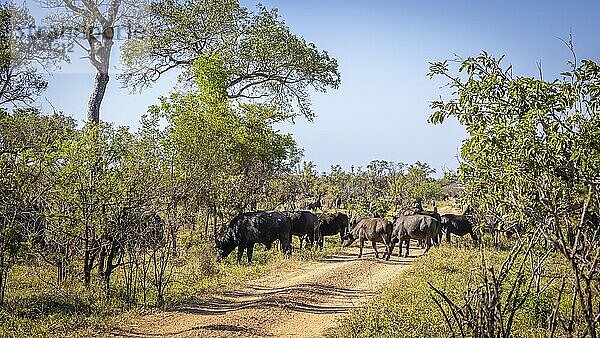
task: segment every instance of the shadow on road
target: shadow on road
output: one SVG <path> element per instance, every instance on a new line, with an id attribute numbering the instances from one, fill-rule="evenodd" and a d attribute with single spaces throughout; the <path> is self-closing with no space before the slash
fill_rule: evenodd
<path id="1" fill-rule="evenodd" d="M 229 332 L 233 335 L 239 333 L 243 333 L 253 335 L 253 336 L 258 335 L 264 336 L 264 333 L 259 332 L 253 329 L 241 326 L 231 325 L 205 325 L 201 326 L 196 326 L 183 330 L 173 332 L 165 333 L 139 333 L 134 331 L 126 330 L 122 330 L 111 332 L 112 335 L 117 337 L 140 338 L 163 337 L 170 337 L 179 336 L 187 334 L 190 334 L 195 331 L 217 331 L 221 333 Z"/>
<path id="2" fill-rule="evenodd" d="M 375 254 L 371 251 L 372 252 L 363 252 L 363 256 L 359 259 L 357 254 L 338 254 L 324 258 L 321 262 L 328 263 L 337 263 L 350 262 L 362 260 L 368 260 L 372 261 L 377 264 L 394 265 L 411 265 L 411 260 L 404 258 L 399 258 L 396 256 L 392 256 L 389 261 L 385 261 L 385 260 L 381 258 L 383 254 L 380 251 L 379 258 L 375 258 Z"/>
<path id="3" fill-rule="evenodd" d="M 355 306 L 331 306 L 323 305 L 323 299 L 342 298 L 350 299 L 355 297 L 372 296 L 376 292 L 340 287 L 335 287 L 318 283 L 304 283 L 287 287 L 275 288 L 253 285 L 240 290 L 229 291 L 221 293 L 217 296 L 206 299 L 200 299 L 172 309 L 167 312 L 184 313 L 198 315 L 209 315 L 218 316 L 245 309 L 265 309 L 272 308 L 283 309 L 287 311 L 317 314 L 333 314 L 344 313 L 356 308 Z M 196 326 L 183 330 L 157 334 L 151 333 L 140 333 L 133 330 L 120 330 L 111 332 L 112 336 L 138 338 L 185 336 L 197 334 L 199 332 L 213 331 L 222 334 L 228 332 L 232 335 L 239 335 L 264 336 L 264 332 L 259 332 L 247 327 L 235 325 L 206 325 L 202 326 Z"/>
<path id="4" fill-rule="evenodd" d="M 307 283 L 281 288 L 272 288 L 260 286 L 252 286 L 243 290 L 231 291 L 223 293 L 221 298 L 216 298 L 194 302 L 175 309 L 175 311 L 203 315 L 219 315 L 244 309 L 277 307 L 289 311 L 302 312 L 316 314 L 324 314 L 343 313 L 355 308 L 354 306 L 332 306 L 320 305 L 319 298 L 339 298 L 363 296 L 372 296 L 374 292 L 329 286 L 317 283 Z"/>
<path id="5" fill-rule="evenodd" d="M 397 254 L 398 250 L 395 246 L 394 254 L 391 256 L 389 261 L 386 261 L 382 258 L 386 249 L 382 244 L 378 244 L 377 248 L 379 252 L 379 258 L 375 258 L 375 253 L 370 244 L 365 243 L 365 246 L 363 250 L 363 254 L 361 258 L 358 257 L 358 248 L 354 247 L 352 249 L 356 249 L 356 253 L 352 253 L 344 252 L 335 254 L 324 258 L 320 262 L 329 263 L 337 263 L 352 262 L 362 260 L 369 260 L 378 264 L 393 265 L 410 265 L 415 257 L 416 258 L 423 254 L 423 250 L 420 248 L 411 246 L 411 250 L 417 255 L 412 254 L 408 257 L 398 257 Z"/>

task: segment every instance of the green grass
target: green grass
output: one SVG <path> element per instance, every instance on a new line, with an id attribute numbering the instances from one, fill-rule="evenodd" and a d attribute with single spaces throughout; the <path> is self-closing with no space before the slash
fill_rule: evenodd
<path id="1" fill-rule="evenodd" d="M 466 290 L 468 279 L 472 272 L 477 274 L 481 261 L 481 251 L 473 247 L 469 242 L 463 239 L 457 244 L 450 245 L 446 244 L 434 248 L 425 255 L 419 258 L 378 296 L 371 300 L 365 308 L 356 311 L 341 320 L 339 327 L 329 337 L 449 337 L 450 333 L 445 323 L 443 315 L 432 298 L 432 291 L 427 282 L 431 282 L 436 288 L 444 291 L 448 296 L 459 304 L 464 304 L 463 294 Z M 545 323 L 551 310 L 556 294 L 556 288 L 549 288 L 546 293 L 539 295 L 530 295 L 521 310 L 517 313 L 512 332 L 512 337 L 545 337 Z M 489 265 L 498 268 L 508 255 L 508 250 L 482 249 Z"/>
<path id="2" fill-rule="evenodd" d="M 133 305 L 123 296 L 122 275 L 121 269 L 115 271 L 112 284 L 112 296 L 107 298 L 97 282 L 88 290 L 84 288 L 80 278 L 74 277 L 58 286 L 53 284 L 54 270 L 42 263 L 14 266 L 9 276 L 5 306 L 0 308 L 0 337 L 39 337 L 88 336 L 94 332 L 105 331 L 115 328 L 136 315 L 163 310 L 154 306 L 156 295 L 153 290 L 148 291 L 147 305 Z M 327 239 L 323 250 L 295 250 L 291 259 L 284 259 L 283 254 L 275 250 L 264 251 L 259 244 L 255 248 L 252 264 L 248 264 L 245 255 L 240 265 L 236 261 L 235 251 L 222 262 L 216 263 L 211 245 L 196 236 L 189 234 L 181 237 L 181 244 L 184 252 L 173 271 L 173 277 L 165 295 L 167 308 L 192 300 L 196 297 L 218 290 L 227 290 L 280 269 L 290 269 L 306 261 L 317 260 L 340 250 L 339 244 L 333 242 L 338 238 Z"/>

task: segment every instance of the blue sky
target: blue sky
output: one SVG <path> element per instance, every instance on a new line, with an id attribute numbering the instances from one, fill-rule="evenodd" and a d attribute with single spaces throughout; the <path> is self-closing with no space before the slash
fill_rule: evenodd
<path id="1" fill-rule="evenodd" d="M 427 162 L 439 171 L 456 168 L 458 150 L 466 132 L 453 120 L 438 127 L 425 122 L 430 113 L 429 101 L 447 94 L 442 81 L 427 79 L 428 62 L 452 58 L 455 53 L 463 57 L 475 55 L 484 50 L 494 55 L 506 55 L 506 64 L 512 64 L 516 75 L 537 76 L 536 62 L 541 61 L 545 79 L 556 78 L 565 68 L 571 53 L 558 38 L 566 38 L 572 32 L 579 59 L 600 60 L 599 20 L 600 1 L 422 1 L 262 0 L 268 8 L 276 7 L 292 31 L 326 50 L 339 61 L 342 83 L 340 89 L 313 95 L 313 107 L 318 115 L 313 124 L 299 119 L 295 125 L 282 125 L 281 130 L 293 133 L 300 146 L 304 149 L 305 159 L 315 162 L 321 171 L 328 170 L 331 164 L 363 166 L 375 158 L 410 163 L 417 161 Z M 115 79 L 119 66 L 119 52 L 115 49 L 111 83 L 102 106 L 101 119 L 137 129 L 139 118 L 149 105 L 157 102 L 157 97 L 168 93 L 175 83 L 175 73 L 164 78 L 152 88 L 136 95 L 130 95 Z M 41 100 L 83 121 L 93 78 L 92 68 L 86 61 L 74 57 L 71 65 L 65 65 L 50 78 L 50 86 Z M 243 0 L 243 6 L 254 8 L 256 2 Z"/>

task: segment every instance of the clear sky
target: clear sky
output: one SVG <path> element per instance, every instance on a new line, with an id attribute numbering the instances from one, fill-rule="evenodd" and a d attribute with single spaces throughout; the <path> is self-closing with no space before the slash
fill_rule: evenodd
<path id="1" fill-rule="evenodd" d="M 446 93 L 440 80 L 427 79 L 428 62 L 452 58 L 455 53 L 463 57 L 476 55 L 483 49 L 496 56 L 506 54 L 506 64 L 512 64 L 516 75 L 537 76 L 536 62 L 541 61 L 545 79 L 555 78 L 566 69 L 570 53 L 558 37 L 565 38 L 572 32 L 578 57 L 600 61 L 600 19 L 600 1 L 409 1 L 377 0 L 367 1 L 337 0 L 262 0 L 268 8 L 276 7 L 292 31 L 327 51 L 338 60 L 342 79 L 341 88 L 313 96 L 313 107 L 318 115 L 312 124 L 302 120 L 293 125 L 282 125 L 282 130 L 291 132 L 304 151 L 305 159 L 315 162 L 322 172 L 333 164 L 364 166 L 374 158 L 411 163 L 417 161 L 427 162 L 439 171 L 456 168 L 458 150 L 466 132 L 453 120 L 441 126 L 428 125 L 426 120 L 430 113 L 429 102 Z M 92 67 L 86 61 L 74 58 L 72 65 L 65 65 L 50 78 L 49 88 L 41 99 L 83 122 L 93 79 Z M 152 88 L 139 95 L 129 95 L 114 78 L 119 69 L 117 49 L 113 55 L 114 65 L 108 91 L 102 106 L 101 119 L 137 129 L 139 117 L 149 105 L 157 102 L 157 97 L 168 93 L 175 83 L 175 73 L 163 79 Z M 243 6 L 254 8 L 256 2 L 243 0 Z"/>

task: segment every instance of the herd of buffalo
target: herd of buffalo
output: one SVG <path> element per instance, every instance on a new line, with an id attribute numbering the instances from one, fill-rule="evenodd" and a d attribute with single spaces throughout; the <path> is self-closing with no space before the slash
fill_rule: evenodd
<path id="1" fill-rule="evenodd" d="M 402 256 L 402 243 L 406 244 L 405 257 L 409 255 L 410 239 L 419 240 L 427 252 L 432 244 L 438 244 L 444 232 L 448 242 L 451 234 L 462 236 L 469 233 L 474 241 L 479 241 L 473 230 L 473 224 L 465 214 L 438 214 L 436 207 L 433 211 L 423 210 L 419 202 L 413 208 L 406 211 L 392 222 L 383 217 L 365 217 L 355 216 L 350 219 L 346 214 L 339 212 L 316 215 L 309 211 L 261 211 L 242 213 L 233 218 L 229 223 L 215 229 L 215 241 L 218 259 L 226 258 L 237 246 L 237 258 L 239 262 L 246 250 L 248 261 L 251 263 L 254 245 L 260 243 L 267 249 L 271 248 L 273 243 L 278 240 L 282 252 L 288 257 L 292 252 L 292 236 L 298 236 L 301 248 L 304 241 L 308 247 L 316 245 L 322 248 L 324 236 L 339 235 L 342 246 L 348 246 L 358 239 L 360 246 L 359 256 L 361 258 L 365 241 L 371 241 L 376 257 L 380 257 L 375 243 L 383 243 L 386 248 L 382 258 L 388 261 L 397 243 L 399 248 L 398 256 Z"/>

